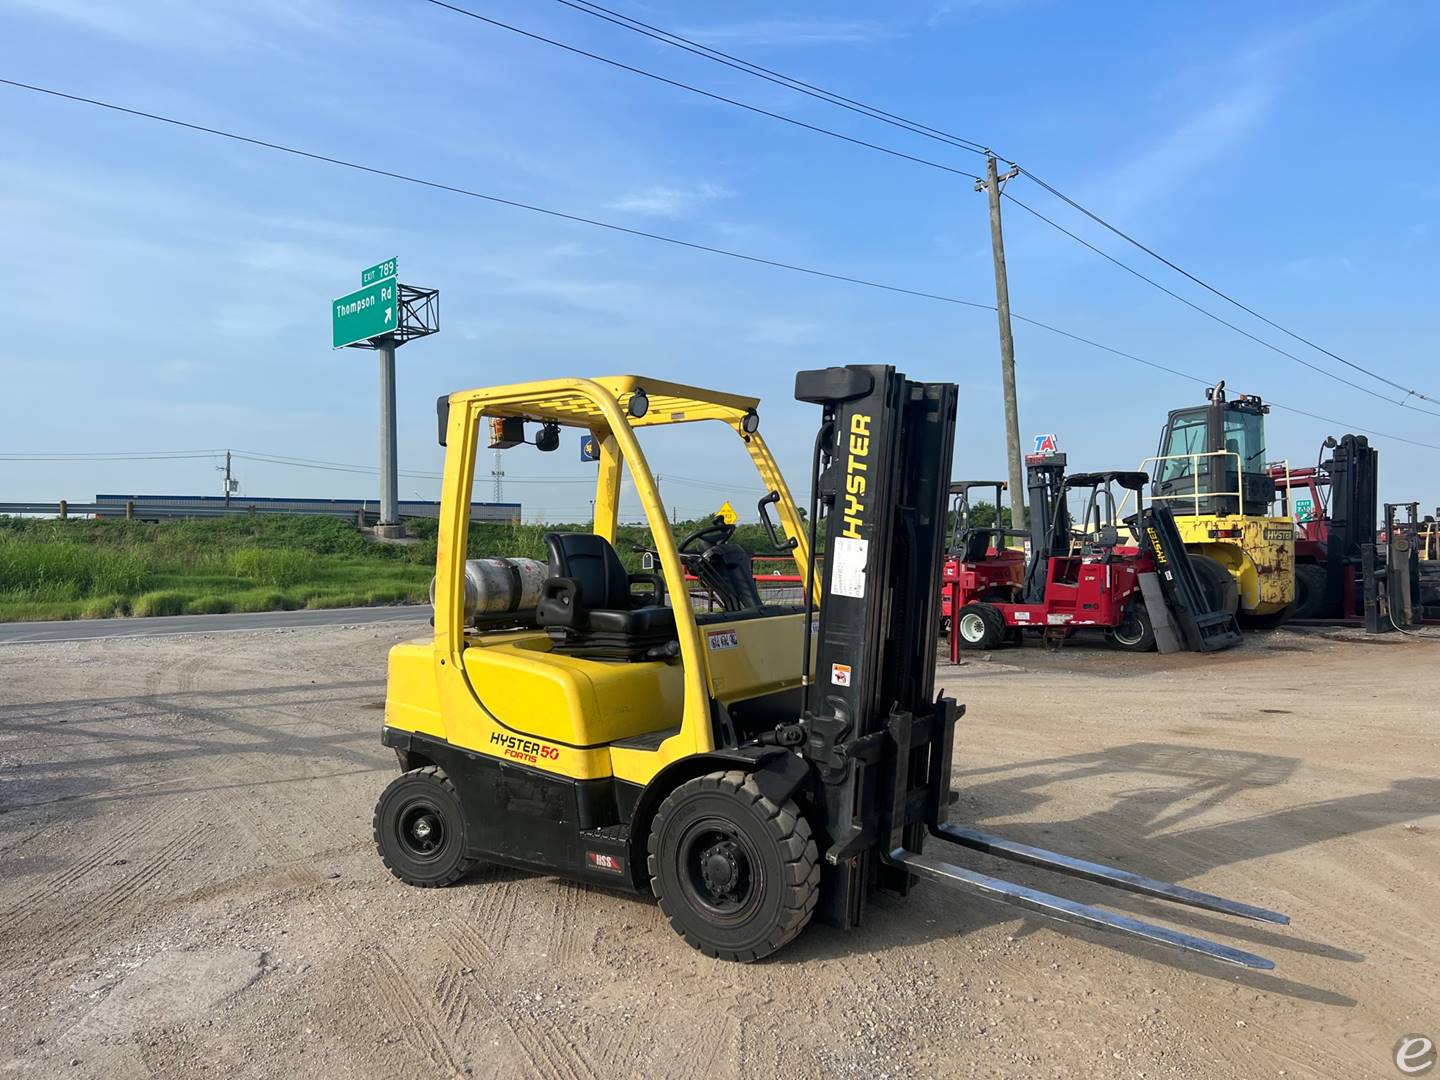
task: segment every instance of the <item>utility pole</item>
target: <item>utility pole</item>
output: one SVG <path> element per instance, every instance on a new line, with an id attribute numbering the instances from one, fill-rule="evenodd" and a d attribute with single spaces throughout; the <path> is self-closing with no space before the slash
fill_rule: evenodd
<path id="1" fill-rule="evenodd" d="M 218 465 L 216 470 L 223 471 L 223 494 L 226 508 L 228 509 L 232 493 L 238 488 L 238 484 L 233 480 L 231 466 L 231 451 L 227 450 L 225 454 L 225 464 L 222 470 Z"/>
<path id="2" fill-rule="evenodd" d="M 1014 165 L 1003 177 L 999 175 L 996 155 L 987 151 L 987 177 L 976 182 L 976 191 L 986 191 L 988 198 L 998 317 L 1005 417 L 1012 528 L 1024 528 L 1026 520 L 1024 510 L 1025 488 L 1021 457 L 1014 361 L 1014 350 L 1001 217 L 1001 191 L 1004 182 L 1018 175 L 1019 169 Z"/>
<path id="3" fill-rule="evenodd" d="M 502 451 L 496 450 L 494 454 L 494 459 L 491 474 L 493 481 L 493 501 L 498 504 L 504 502 L 503 483 L 504 476 Z"/>
<path id="4" fill-rule="evenodd" d="M 378 525 L 382 530 L 392 530 L 398 534 L 400 525 L 398 513 L 398 480 L 395 381 L 395 340 L 391 337 L 378 341 L 376 351 L 379 357 L 380 385 L 380 513 Z"/>

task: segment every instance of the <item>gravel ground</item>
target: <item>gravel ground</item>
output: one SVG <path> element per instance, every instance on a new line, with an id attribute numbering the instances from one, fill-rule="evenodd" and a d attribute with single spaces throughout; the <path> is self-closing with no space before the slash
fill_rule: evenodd
<path id="1" fill-rule="evenodd" d="M 1353 1077 L 1399 1075 L 1390 1060 L 1396 1039 L 1411 1030 L 1440 1038 L 1440 816 L 1436 720 L 1440 643 L 1281 631 L 1217 657 L 1136 657 L 1084 646 L 1002 652 L 939 670 L 968 710 L 957 739 L 955 820 L 1288 912 L 1292 927 L 1262 926 L 1119 895 L 1113 906 L 1271 956 L 1278 970 L 1254 974 L 1094 933 L 1069 931 L 928 885 L 875 902 L 867 926 L 849 935 L 815 926 L 771 960 L 747 967 L 709 961 L 675 938 L 652 903 L 550 878 L 486 867 L 447 891 L 410 890 L 385 874 L 370 844 L 371 807 L 396 765 L 378 742 L 385 648 L 413 628 L 365 626 L 5 647 L 0 660 L 0 1073 L 37 1077 L 222 1076 L 762 1076 Z M 1006 867 L 998 872 L 1087 901 L 1105 890 Z"/>

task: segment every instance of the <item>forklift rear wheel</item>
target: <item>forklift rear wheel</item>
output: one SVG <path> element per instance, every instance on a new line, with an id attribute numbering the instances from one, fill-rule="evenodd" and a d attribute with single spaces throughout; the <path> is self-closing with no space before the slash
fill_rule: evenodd
<path id="1" fill-rule="evenodd" d="M 819 854 L 809 824 L 791 799 L 778 804 L 763 795 L 752 776 L 740 770 L 707 774 L 680 785 L 664 800 L 655 816 L 648 839 L 648 867 L 652 889 L 670 924 L 691 946 L 714 958 L 748 963 L 768 955 L 794 939 L 809 921 L 817 903 L 820 878 Z"/>
<path id="2" fill-rule="evenodd" d="M 1212 611 L 1226 612 L 1237 615 L 1239 609 L 1239 589 L 1235 578 L 1221 562 L 1209 556 L 1192 553 L 1191 560 Z"/>
<path id="3" fill-rule="evenodd" d="M 983 603 L 972 603 L 964 606 L 958 614 L 955 625 L 961 641 L 966 647 L 986 650 L 997 648 L 1006 637 L 1006 626 L 1003 614 L 994 605 Z"/>
<path id="4" fill-rule="evenodd" d="M 468 856 L 463 813 L 459 796 L 443 771 L 434 765 L 405 772 L 387 787 L 377 803 L 373 823 L 374 838 L 383 862 L 394 876 L 410 885 L 427 888 L 449 885 L 469 871 L 474 863 Z"/>
<path id="5" fill-rule="evenodd" d="M 1326 605 L 1327 577 L 1325 569 L 1314 563 L 1302 563 L 1295 566 L 1296 590 L 1296 599 L 1292 613 L 1292 619 L 1311 619 L 1321 617 L 1324 613 Z"/>
<path id="6" fill-rule="evenodd" d="M 1144 603 L 1138 600 L 1127 606 L 1124 618 L 1120 625 L 1108 631 L 1107 636 L 1114 646 L 1125 651 L 1140 652 L 1153 651 L 1157 645 L 1153 625 Z"/>

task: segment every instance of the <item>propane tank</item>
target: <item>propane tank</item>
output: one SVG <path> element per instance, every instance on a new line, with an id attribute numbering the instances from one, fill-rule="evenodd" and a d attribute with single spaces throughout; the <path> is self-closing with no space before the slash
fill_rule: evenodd
<path id="1" fill-rule="evenodd" d="M 495 615 L 534 609 L 537 605 L 542 585 L 548 574 L 547 563 L 527 558 L 486 558 L 466 561 L 464 579 L 464 618 L 468 622 L 480 615 Z M 430 598 L 433 607 L 435 598 L 435 579 L 431 579 Z"/>

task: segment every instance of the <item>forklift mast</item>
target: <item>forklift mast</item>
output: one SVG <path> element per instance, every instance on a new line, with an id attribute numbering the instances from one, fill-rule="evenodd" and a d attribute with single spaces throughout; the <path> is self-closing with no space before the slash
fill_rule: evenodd
<path id="1" fill-rule="evenodd" d="M 1025 603 L 1042 603 L 1045 592 L 1048 562 L 1063 542 L 1068 552 L 1071 523 L 1065 496 L 1065 474 L 1067 459 L 1064 453 L 1028 454 L 1026 460 L 1030 515 L 1030 536 L 1031 550 L 1026 572 L 1023 599 Z"/>
<path id="2" fill-rule="evenodd" d="M 1361 546 L 1374 543 L 1378 528 L 1378 454 L 1363 435 L 1346 434 L 1340 438 L 1330 459 L 1323 467 L 1330 477 L 1331 493 L 1326 554 L 1327 566 L 1327 606 L 1333 610 L 1344 610 L 1345 566 L 1359 567 L 1362 559 Z"/>
<path id="3" fill-rule="evenodd" d="M 813 679 L 809 612 L 805 620 L 804 703 L 797 748 L 815 776 L 811 812 L 823 869 L 816 918 L 845 928 L 860 923 L 869 894 L 878 887 L 905 893 L 919 877 L 1072 924 L 1101 928 L 1249 967 L 1268 968 L 1271 962 L 1241 950 L 1080 903 L 952 864 L 921 849 L 926 835 L 991 856 L 1194 907 L 1276 923 L 1289 921 L 1281 914 L 947 823 L 955 721 L 963 711 L 951 697 L 934 695 L 938 596 L 948 488 L 939 471 L 952 452 L 958 388 L 953 384 L 912 382 L 888 366 L 851 366 L 797 374 L 796 397 L 824 409 L 812 466 L 811 553 L 823 520 L 825 560 Z M 1033 512 L 1050 517 L 1052 537 L 1063 511 L 1062 466 L 1052 460 L 1043 466 L 1054 494 Z M 813 553 L 806 577 L 814 584 Z"/>
<path id="4" fill-rule="evenodd" d="M 797 373 L 795 397 L 822 406 L 823 416 L 813 466 L 812 533 L 823 527 L 825 559 L 814 673 L 806 672 L 803 752 L 821 780 L 817 809 L 827 865 L 817 917 L 840 927 L 859 924 L 868 893 L 878 885 L 905 891 L 908 876 L 880 863 L 878 846 L 919 848 L 925 830 L 919 813 L 906 813 L 905 800 L 930 788 L 928 746 L 913 723 L 945 736 L 933 757 L 948 793 L 949 733 L 953 728 L 954 702 L 948 700 L 949 720 L 930 725 L 929 718 L 948 709 L 934 697 L 940 578 L 947 520 L 948 468 L 952 453 L 958 391 L 954 384 L 913 382 L 888 366 L 852 366 Z M 905 767 L 892 771 L 879 766 L 898 742 Z"/>

